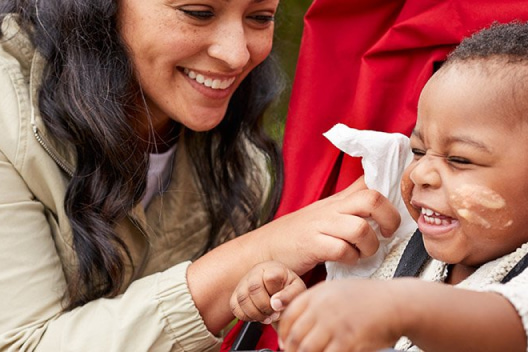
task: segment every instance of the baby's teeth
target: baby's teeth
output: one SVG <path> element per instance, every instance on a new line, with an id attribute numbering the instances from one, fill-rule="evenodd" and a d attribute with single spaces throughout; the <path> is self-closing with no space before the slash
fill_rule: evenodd
<path id="1" fill-rule="evenodd" d="M 423 211 L 425 215 L 429 216 L 433 215 L 434 212 L 430 209 L 423 209 Z"/>
<path id="2" fill-rule="evenodd" d="M 205 81 L 205 77 L 203 75 L 199 74 L 196 77 L 196 81 L 201 84 L 203 84 Z"/>

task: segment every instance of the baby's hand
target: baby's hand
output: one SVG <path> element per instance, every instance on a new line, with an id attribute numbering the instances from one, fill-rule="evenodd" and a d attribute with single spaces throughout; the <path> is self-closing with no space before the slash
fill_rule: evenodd
<path id="1" fill-rule="evenodd" d="M 238 318 L 245 321 L 258 321 L 267 324 L 278 321 L 280 314 L 295 297 L 306 290 L 306 286 L 300 277 L 282 263 L 275 261 L 268 261 L 257 265 L 244 276 L 231 296 L 230 304 L 233 314 Z"/>

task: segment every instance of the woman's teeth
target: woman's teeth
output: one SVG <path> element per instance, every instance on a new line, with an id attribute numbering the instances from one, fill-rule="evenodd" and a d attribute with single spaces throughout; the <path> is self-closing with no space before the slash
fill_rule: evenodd
<path id="1" fill-rule="evenodd" d="M 441 214 L 430 209 L 424 208 L 422 208 L 421 211 L 422 214 L 426 223 L 433 225 L 449 225 L 452 223 L 451 218 L 445 216 Z"/>
<path id="2" fill-rule="evenodd" d="M 237 77 L 233 77 L 225 80 L 208 78 L 191 70 L 184 68 L 183 72 L 190 78 L 203 85 L 210 88 L 215 89 L 225 89 L 231 86 Z"/>

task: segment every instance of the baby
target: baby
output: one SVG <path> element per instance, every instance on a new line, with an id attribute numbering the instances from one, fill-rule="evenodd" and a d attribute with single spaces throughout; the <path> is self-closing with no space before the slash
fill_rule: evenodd
<path id="1" fill-rule="evenodd" d="M 463 41 L 425 86 L 419 100 L 417 122 L 410 138 L 413 159 L 402 175 L 401 192 L 406 206 L 419 229 L 390 251 L 377 271 L 368 279 L 343 279 L 324 282 L 306 290 L 301 279 L 281 263 L 267 262 L 255 267 L 240 283 L 231 300 L 232 312 L 241 319 L 268 323 L 280 320 L 278 331 L 282 348 L 288 351 L 367 351 L 390 347 L 400 350 L 452 351 L 526 351 L 528 330 L 528 270 L 524 270 L 528 260 L 528 25 L 523 23 L 494 24 Z"/>

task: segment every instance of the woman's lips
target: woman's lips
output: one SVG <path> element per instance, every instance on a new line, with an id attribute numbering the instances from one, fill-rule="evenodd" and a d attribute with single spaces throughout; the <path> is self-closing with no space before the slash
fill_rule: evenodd
<path id="1" fill-rule="evenodd" d="M 208 76 L 194 71 L 187 68 L 183 68 L 183 72 L 191 79 L 206 87 L 217 90 L 223 90 L 228 88 L 236 81 L 236 76 L 223 78 L 217 77 L 218 78 Z"/>

